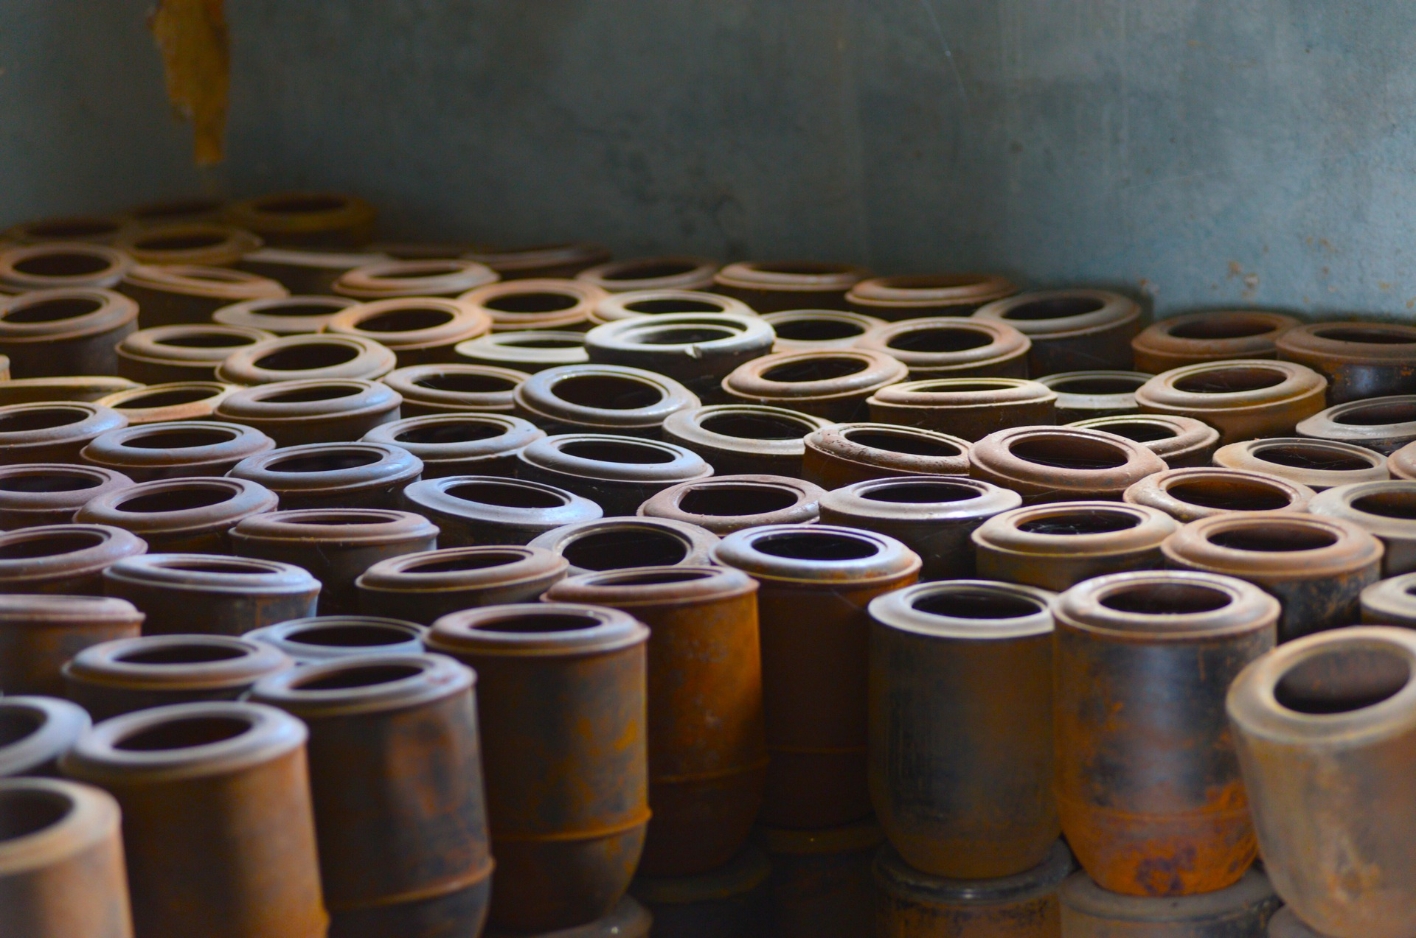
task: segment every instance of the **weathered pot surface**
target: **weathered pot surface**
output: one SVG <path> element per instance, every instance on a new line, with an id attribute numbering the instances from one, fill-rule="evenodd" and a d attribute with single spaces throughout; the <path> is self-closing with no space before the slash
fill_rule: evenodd
<path id="1" fill-rule="evenodd" d="M 659 492 L 640 505 L 636 514 L 645 517 L 669 518 L 696 525 L 721 536 L 744 528 L 770 524 L 814 523 L 819 514 L 819 503 L 827 491 L 811 483 L 788 477 L 769 475 L 728 475 L 680 483 Z"/>
<path id="2" fill-rule="evenodd" d="M 850 264 L 809 261 L 752 261 L 728 264 L 713 276 L 714 290 L 743 301 L 760 313 L 805 308 L 851 309 L 846 300 L 846 293 L 852 286 L 871 275 L 867 269 Z"/>
<path id="3" fill-rule="evenodd" d="M 1076 873 L 1063 882 L 1059 891 L 1063 934 L 1080 938 L 1109 938 L 1114 935 L 1144 935 L 1156 938 L 1222 938 L 1275 935 L 1271 921 L 1282 902 L 1261 870 L 1251 869 L 1233 885 L 1210 893 L 1164 898 L 1129 896 L 1107 891 L 1098 886 L 1084 873 Z"/>
<path id="4" fill-rule="evenodd" d="M 973 317 L 1004 322 L 1028 336 L 1033 343 L 1029 355 L 1028 373 L 1034 378 L 1060 372 L 1099 369 L 1130 369 L 1132 365 L 1131 339 L 1139 332 L 1142 322 L 1142 308 L 1128 297 L 1104 290 L 1066 289 L 1023 293 L 989 303 L 974 312 Z"/>
<path id="5" fill-rule="evenodd" d="M 508 368 L 480 365 L 454 363 L 415 366 L 397 369 L 380 380 L 403 397 L 402 415 L 408 417 L 447 413 L 495 411 L 510 412 L 514 409 L 513 395 L 514 389 L 528 377 L 527 373 Z"/>
<path id="6" fill-rule="evenodd" d="M 722 379 L 721 388 L 729 397 L 743 402 L 787 407 L 835 421 L 855 419 L 864 411 L 866 398 L 883 387 L 904 380 L 908 374 L 908 367 L 891 356 L 867 349 L 845 348 L 772 353 L 745 363 Z"/>
<path id="7" fill-rule="evenodd" d="M 216 371 L 225 359 L 240 349 L 250 348 L 275 338 L 273 334 L 247 327 L 211 324 L 158 325 L 125 336 L 116 348 L 118 374 L 149 385 L 182 381 L 215 381 Z"/>
<path id="8" fill-rule="evenodd" d="M 1395 625 L 1407 628 L 1416 628 L 1416 574 L 1404 574 L 1399 576 L 1379 581 L 1366 587 L 1361 594 L 1361 621 L 1366 624 L 1381 625 Z"/>
<path id="9" fill-rule="evenodd" d="M 228 474 L 231 479 L 258 483 L 279 496 L 281 506 L 285 509 L 331 507 L 393 508 L 400 504 L 400 494 L 405 487 L 419 479 L 422 471 L 422 461 L 403 448 L 376 443 L 353 442 L 349 443 L 320 443 L 283 447 L 250 457 L 237 464 Z"/>
<path id="10" fill-rule="evenodd" d="M 0 739 L 0 778 L 15 776 L 57 776 L 59 760 L 91 726 L 91 718 L 84 708 L 67 700 L 44 696 L 16 695 L 0 697 L 0 720 L 6 731 Z"/>
<path id="11" fill-rule="evenodd" d="M 1296 429 L 1297 436 L 1359 445 L 1388 455 L 1416 440 L 1416 395 L 1398 395 L 1392 396 L 1365 398 L 1332 406 L 1298 423 Z"/>
<path id="12" fill-rule="evenodd" d="M 772 351 L 779 352 L 852 347 L 874 328 L 885 325 L 885 321 L 872 316 L 838 310 L 796 309 L 763 314 L 761 318 L 772 327 L 776 336 Z"/>
<path id="13" fill-rule="evenodd" d="M 1308 486 L 1266 473 L 1217 467 L 1191 467 L 1167 470 L 1144 478 L 1127 488 L 1122 498 L 1129 503 L 1159 509 L 1183 523 L 1230 512 L 1306 511 L 1316 493 Z"/>
<path id="14" fill-rule="evenodd" d="M 1090 418 L 1066 424 L 1077 428 L 1098 430 L 1122 436 L 1144 445 L 1163 459 L 1170 468 L 1210 465 L 1212 455 L 1219 442 L 1219 432 L 1204 422 L 1195 418 L 1172 415 L 1137 414 Z"/>
<path id="15" fill-rule="evenodd" d="M 370 203 L 356 196 L 334 192 L 290 191 L 270 194 L 231 203 L 226 211 L 231 222 L 256 233 L 272 245 L 314 248 L 344 248 L 361 246 L 369 240 L 374 224 L 375 210 Z"/>
<path id="16" fill-rule="evenodd" d="M 1377 452 L 1353 444 L 1296 437 L 1248 440 L 1219 447 L 1212 460 L 1216 466 L 1264 473 L 1281 477 L 1319 491 L 1335 486 L 1358 482 L 1383 481 L 1390 476 L 1386 460 Z"/>
<path id="17" fill-rule="evenodd" d="M 909 320 L 921 317 L 967 317 L 981 306 L 1017 292 L 1017 287 L 1003 276 L 981 273 L 958 273 L 952 274 L 901 275 L 871 278 L 855 283 L 845 297 L 852 308 L 888 320 Z"/>
<path id="18" fill-rule="evenodd" d="M 89 402 L 65 401 L 7 405 L 0 408 L 0 464 L 52 462 L 81 462 L 79 452 L 101 434 L 127 426 L 126 418 L 111 409 Z"/>
<path id="19" fill-rule="evenodd" d="M 280 446 L 320 443 L 353 442 L 375 427 L 400 419 L 402 398 L 391 387 L 371 380 L 326 378 L 279 382 L 240 389 L 229 394 L 217 405 L 216 416 L 221 419 L 250 426 L 267 434 Z"/>
<path id="20" fill-rule="evenodd" d="M 64 524 L 71 520 L 75 512 L 91 499 L 135 484 L 131 478 L 114 470 L 63 463 L 20 463 L 0 467 L 0 530 L 10 530 L 52 524 Z"/>
<path id="21" fill-rule="evenodd" d="M 0 301 L 0 351 L 10 359 L 10 377 L 19 379 L 76 375 L 115 375 L 118 365 L 114 345 L 136 329 L 138 309 L 133 301 L 111 290 L 92 288 L 69 288 L 33 291 Z"/>
<path id="22" fill-rule="evenodd" d="M 357 304 L 352 298 L 321 295 L 294 295 L 278 298 L 250 300 L 221 307 L 213 313 L 212 320 L 219 324 L 258 329 L 279 336 L 318 333 L 336 313 Z"/>
<path id="23" fill-rule="evenodd" d="M 126 529 L 100 524 L 55 524 L 37 526 L 0 534 L 0 590 L 6 593 L 84 594 L 99 595 L 102 591 L 101 572 L 121 558 L 146 553 L 147 543 Z"/>
<path id="24" fill-rule="evenodd" d="M 1301 363 L 1322 373 L 1329 380 L 1328 403 L 1336 404 L 1373 397 L 1416 393 L 1416 327 L 1407 324 L 1349 321 L 1303 324 L 1286 331 L 1276 339 L 1280 359 Z"/>
<path id="25" fill-rule="evenodd" d="M 145 615 L 127 601 L 116 598 L 72 595 L 0 594 L 0 691 L 13 695 L 39 695 L 56 697 L 63 696 L 62 665 L 83 648 L 109 640 L 138 637 Z"/>
<path id="26" fill-rule="evenodd" d="M 509 332 L 523 330 L 562 329 L 579 331 L 587 328 L 597 304 L 611 295 L 595 285 L 577 280 L 527 278 L 492 284 L 459 295 L 459 303 L 488 318 L 492 332 Z"/>
<path id="27" fill-rule="evenodd" d="M 914 318 L 883 324 L 872 329 L 853 344 L 857 347 L 874 349 L 893 356 L 907 365 L 911 379 L 966 377 L 1027 378 L 1027 359 L 1032 343 L 1025 335 L 1006 323 L 983 319 L 935 317 L 931 318 Z"/>
<path id="28" fill-rule="evenodd" d="M 1416 570 L 1416 481 L 1402 480 L 1383 481 L 1347 484 L 1328 489 L 1312 499 L 1308 509 L 1313 514 L 1341 518 L 1355 523 L 1377 537 L 1383 544 L 1382 577 L 1390 577 Z"/>
<path id="29" fill-rule="evenodd" d="M 611 517 L 573 523 L 547 532 L 532 540 L 528 546 L 547 550 L 564 557 L 570 564 L 567 575 L 644 566 L 698 566 L 711 562 L 711 552 L 720 540 L 718 536 L 695 525 L 667 519 L 628 517 Z"/>
<path id="30" fill-rule="evenodd" d="M 633 515 L 640 504 L 659 491 L 677 483 L 704 478 L 713 475 L 713 469 L 696 452 L 671 444 L 634 437 L 605 434 L 576 433 L 552 436 L 533 442 L 518 452 L 519 476 L 564 488 L 592 500 L 602 508 L 607 516 Z"/>
<path id="31" fill-rule="evenodd" d="M 558 366 L 588 363 L 589 359 L 585 347 L 585 334 L 580 332 L 541 330 L 497 332 L 458 344 L 455 348 L 458 361 L 531 373 Z"/>
<path id="32" fill-rule="evenodd" d="M 0 284 L 11 290 L 22 291 L 63 288 L 90 288 L 115 289 L 133 264 L 131 257 L 114 248 L 97 244 L 52 242 L 11 248 L 0 253 Z"/>
<path id="33" fill-rule="evenodd" d="M 320 333 L 312 335 L 289 335 L 264 341 L 233 353 L 222 361 L 216 372 L 217 379 L 241 385 L 266 384 L 281 381 L 327 378 L 376 380 L 392 371 L 398 363 L 395 352 L 372 339 L 350 335 Z"/>
<path id="34" fill-rule="evenodd" d="M 396 614 L 427 626 L 441 616 L 466 608 L 533 601 L 567 573 L 569 562 L 558 554 L 540 547 L 516 545 L 486 545 L 405 553 L 382 560 L 368 567 L 356 580 L 360 610 L 367 615 L 387 616 Z"/>
<path id="35" fill-rule="evenodd" d="M 230 554 L 230 541 L 227 532 L 245 517 L 274 510 L 278 504 L 277 494 L 253 480 L 223 477 L 186 477 L 150 481 L 98 496 L 86 503 L 74 516 L 75 523 L 109 525 L 130 531 L 142 538 L 155 551 Z"/>
<path id="36" fill-rule="evenodd" d="M 1057 394 L 1039 382 L 1016 378 L 938 378 L 900 383 L 880 390 L 867 399 L 872 421 L 914 426 L 949 434 L 974 442 L 991 433 L 1012 427 L 1053 424 L 1057 422 Z"/>
<path id="37" fill-rule="evenodd" d="M 1152 374 L 1133 371 L 1111 371 L 1102 370 L 1055 373 L 1035 380 L 1057 393 L 1056 417 L 1057 423 L 1068 424 L 1088 418 L 1134 414 L 1140 412 L 1134 393 L 1152 378 Z"/>
<path id="38" fill-rule="evenodd" d="M 454 258 L 375 261 L 343 272 L 334 282 L 331 290 L 338 295 L 359 299 L 367 302 L 406 297 L 429 298 L 454 297 L 496 281 L 499 276 L 488 267 L 474 261 Z"/>
<path id="39" fill-rule="evenodd" d="M 517 465 L 516 452 L 547 434 L 528 421 L 508 415 L 485 413 L 444 413 L 400 420 L 380 425 L 366 433 L 362 439 L 367 442 L 383 443 L 404 448 L 423 461 L 425 477 L 432 478 L 450 475 L 478 475 L 513 474 Z"/>
<path id="40" fill-rule="evenodd" d="M 606 262 L 581 271 L 574 278 L 594 285 L 609 293 L 622 293 L 627 291 L 668 289 L 691 290 L 703 290 L 712 286 L 714 273 L 720 268 L 717 262 L 707 258 L 687 256 L 656 256 Z"/>
<path id="41" fill-rule="evenodd" d="M 261 431 L 242 425 L 217 421 L 190 420 L 143 424 L 109 431 L 98 436 L 81 450 L 80 457 L 92 465 L 121 472 L 138 483 L 167 478 L 222 475 L 244 458 L 273 449 L 276 443 Z"/>
<path id="42" fill-rule="evenodd" d="M 656 437 L 665 419 L 677 411 L 695 409 L 700 406 L 699 398 L 681 383 L 652 371 L 628 366 L 592 363 L 556 367 L 537 372 L 516 387 L 513 396 L 517 413 L 551 433 L 619 433 Z"/>
<path id="43" fill-rule="evenodd" d="M 1233 360 L 1203 363 L 1176 368 L 1153 377 L 1135 392 L 1135 399 L 1142 412 L 1172 414 L 1200 419 L 1220 430 L 1222 445 L 1258 437 L 1291 436 L 1297 423 L 1323 410 L 1327 383 L 1321 374 L 1297 363 L 1258 360 Z"/>
<path id="44" fill-rule="evenodd" d="M 170 421 L 209 419 L 214 416 L 217 406 L 238 387 L 214 381 L 179 381 L 143 386 L 106 395 L 98 400 L 99 405 L 109 407 L 127 418 L 130 426 Z"/>
<path id="45" fill-rule="evenodd" d="M 804 437 L 803 477 L 829 490 L 867 479 L 896 476 L 954 474 L 968 474 L 968 454 L 973 445 L 967 440 L 930 430 L 879 423 L 851 423 L 824 427 Z"/>
<path id="46" fill-rule="evenodd" d="M 1145 477 L 1166 469 L 1166 463 L 1143 445 L 1117 435 L 1095 430 L 1066 427 L 1018 427 L 993 433 L 974 444 L 969 452 L 969 474 L 1020 493 L 1025 504 L 1064 500 L 1120 500 L 1126 488 Z"/>
<path id="47" fill-rule="evenodd" d="M 683 313 L 696 314 L 730 313 L 756 315 L 751 307 L 733 298 L 705 291 L 675 289 L 650 289 L 611 293 L 597 301 L 590 317 L 591 324 L 597 325 L 629 318 Z"/>
<path id="48" fill-rule="evenodd" d="M 665 419 L 661 431 L 665 441 L 688 448 L 703 457 L 719 475 L 760 473 L 801 477 L 805 435 L 830 425 L 827 420 L 784 408 L 747 404 L 722 404 L 676 412 Z"/>
<path id="49" fill-rule="evenodd" d="M 1136 370 L 1157 374 L 1175 368 L 1203 362 L 1231 359 L 1273 359 L 1277 357 L 1276 338 L 1301 322 L 1292 316 L 1258 310 L 1217 310 L 1169 317 L 1152 324 L 1131 340 Z"/>

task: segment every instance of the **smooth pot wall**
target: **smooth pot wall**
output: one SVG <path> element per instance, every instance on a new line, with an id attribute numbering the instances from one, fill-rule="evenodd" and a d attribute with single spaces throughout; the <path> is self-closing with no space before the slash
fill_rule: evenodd
<path id="1" fill-rule="evenodd" d="M 150 0 L 11 0 L 0 12 L 0 115 L 10 132 L 0 210 L 6 219 L 221 185 L 239 194 L 286 186 L 345 187 L 378 202 L 392 234 L 521 242 L 590 237 L 626 254 L 683 249 L 730 259 L 751 256 L 863 260 L 879 270 L 1000 269 L 1030 284 L 1109 283 L 1152 295 L 1160 311 L 1243 303 L 1329 314 L 1360 310 L 1409 316 L 1416 305 L 1416 56 L 1416 4 L 1395 0 L 1336 5 L 1328 0 L 989 0 L 639 0 L 346 0 L 312 3 L 228 0 L 234 66 L 228 165 L 203 176 L 187 166 L 189 131 L 169 118 L 157 57 L 141 22 Z"/>

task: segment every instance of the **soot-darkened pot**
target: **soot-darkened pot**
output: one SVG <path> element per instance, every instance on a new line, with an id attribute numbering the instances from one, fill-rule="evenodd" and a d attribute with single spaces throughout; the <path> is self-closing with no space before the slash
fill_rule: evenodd
<path id="1" fill-rule="evenodd" d="M 1123 497 L 1129 503 L 1159 509 L 1183 523 L 1230 512 L 1305 511 L 1316 493 L 1307 486 L 1265 473 L 1225 468 L 1194 467 L 1167 470 L 1141 479 L 1126 490 Z"/>
<path id="2" fill-rule="evenodd" d="M 981 306 L 1017 292 L 1016 286 L 1002 276 L 976 273 L 904 275 L 870 278 L 856 283 L 845 296 L 851 308 L 887 320 L 912 320 L 922 317 L 967 317 Z"/>
<path id="3" fill-rule="evenodd" d="M 713 474 L 713 469 L 695 452 L 675 445 L 646 439 L 605 434 L 580 433 L 551 436 L 531 443 L 517 454 L 521 463 L 517 471 L 521 477 L 566 489 L 599 504 L 606 516 L 634 515 L 638 506 L 658 492 L 677 483 L 706 478 Z"/>
<path id="4" fill-rule="evenodd" d="M 966 475 L 969 467 L 968 454 L 972 444 L 967 440 L 930 430 L 879 423 L 852 423 L 828 426 L 809 434 L 804 438 L 803 477 L 829 491 L 869 479 L 901 476 L 955 474 Z"/>
<path id="5" fill-rule="evenodd" d="M 1257 310 L 1220 310 L 1170 317 L 1152 324 L 1131 340 L 1136 370 L 1154 374 L 1189 365 L 1212 361 L 1239 359 L 1274 359 L 1278 355 L 1275 340 L 1284 332 L 1300 324 L 1300 320 L 1287 315 Z"/>
<path id="6" fill-rule="evenodd" d="M 1032 343 L 1027 371 L 1033 378 L 1061 372 L 1101 369 L 1132 369 L 1131 340 L 1142 328 L 1142 309 L 1136 302 L 1122 295 L 1102 290 L 1069 289 L 1024 293 L 989 303 L 972 314 L 978 318 L 1004 322 L 1028 336 Z"/>
<path id="7" fill-rule="evenodd" d="M 401 398 L 395 390 L 379 382 L 359 379 L 330 379 L 326 378 L 272 383 L 234 391 L 218 404 L 215 415 L 221 419 L 250 426 L 268 435 L 280 446 L 355 441 L 376 427 L 400 419 Z"/>
<path id="8" fill-rule="evenodd" d="M 63 695 L 62 664 L 88 646 L 115 639 L 137 637 L 145 615 L 125 600 L 92 596 L 28 594 L 0 595 L 0 692 L 12 695 L 36 694 L 56 697 Z"/>
<path id="9" fill-rule="evenodd" d="M 534 481 L 493 476 L 458 475 L 425 480 L 409 486 L 403 493 L 404 504 L 438 524 L 441 544 L 451 547 L 485 544 L 525 544 L 540 534 L 567 524 L 599 518 L 603 513 L 596 503 L 566 490 Z"/>
<path id="10" fill-rule="evenodd" d="M 1058 423 L 1057 393 L 1036 381 L 1014 378 L 939 378 L 906 382 L 881 389 L 868 399 L 871 419 L 876 422 L 918 427 L 962 438 L 972 442 L 997 431 L 1024 425 L 1045 425 Z"/>
<path id="11" fill-rule="evenodd" d="M 1145 477 L 1167 469 L 1165 462 L 1143 445 L 1115 434 L 1095 430 L 1045 426 L 1041 427 L 1019 427 L 994 433 L 975 443 L 969 452 L 970 475 L 1019 492 L 1026 504 L 1070 500 L 1120 500 L 1126 488 Z"/>
<path id="12" fill-rule="evenodd" d="M 814 484 L 789 477 L 766 475 L 719 476 L 681 483 L 663 490 L 645 501 L 637 511 L 638 516 L 667 518 L 697 525 L 721 536 L 744 528 L 770 524 L 813 523 L 819 514 L 819 502 L 827 492 Z"/>
<path id="13" fill-rule="evenodd" d="M 366 614 L 387 616 L 396 615 L 426 625 L 447 614 L 467 608 L 533 601 L 567 573 L 569 562 L 557 553 L 538 547 L 515 545 L 487 545 L 405 553 L 374 563 L 356 581 L 360 610 Z"/>
<path id="14" fill-rule="evenodd" d="M 238 424 L 215 421 L 188 420 L 144 424 L 109 431 L 100 435 L 84 447 L 80 454 L 85 461 L 98 467 L 120 472 L 137 482 L 146 482 L 158 479 L 223 475 L 244 458 L 274 449 L 275 441 L 259 430 Z"/>
<path id="15" fill-rule="evenodd" d="M 1279 359 L 1300 363 L 1321 373 L 1329 382 L 1327 397 L 1329 405 L 1373 397 L 1416 393 L 1416 327 L 1407 324 L 1348 321 L 1299 325 L 1282 333 L 1276 340 Z"/>
<path id="16" fill-rule="evenodd" d="M 695 525 L 667 519 L 636 517 L 610 517 L 573 523 L 547 532 L 533 539 L 528 546 L 545 549 L 565 558 L 570 564 L 567 575 L 644 566 L 695 566 L 711 563 L 711 551 L 720 541 L 719 536 Z"/>
<path id="17" fill-rule="evenodd" d="M 281 508 L 395 508 L 401 506 L 400 494 L 405 487 L 420 479 L 422 462 L 403 448 L 376 443 L 356 442 L 352 443 L 319 443 L 279 448 L 244 460 L 229 472 L 231 478 L 260 484 L 279 496 Z"/>
<path id="18" fill-rule="evenodd" d="M 753 474 L 783 475 L 801 478 L 805 435 L 831 425 L 825 419 L 782 408 L 747 404 L 725 404 L 706 406 L 671 414 L 662 425 L 663 440 L 695 451 L 710 464 L 718 475 Z"/>
<path id="19" fill-rule="evenodd" d="M 75 522 L 83 524 L 109 525 L 130 531 L 142 538 L 152 550 L 161 552 L 230 554 L 229 530 L 245 517 L 274 510 L 277 505 L 277 493 L 251 480 L 222 477 L 190 477 L 158 480 L 139 484 L 93 498 L 75 514 Z"/>
<path id="20" fill-rule="evenodd" d="M 0 301 L 0 353 L 9 357 L 11 378 L 30 378 L 75 375 L 117 375 L 118 364 L 114 345 L 135 330 L 138 316 L 137 304 L 114 291 L 95 288 L 69 288 L 30 292 Z"/>

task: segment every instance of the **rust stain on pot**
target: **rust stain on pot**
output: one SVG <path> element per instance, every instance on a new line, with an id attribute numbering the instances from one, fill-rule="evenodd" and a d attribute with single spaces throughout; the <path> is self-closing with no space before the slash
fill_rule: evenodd
<path id="1" fill-rule="evenodd" d="M 223 10 L 224 0 L 161 0 L 149 17 L 149 24 L 163 59 L 168 97 L 177 113 L 194 125 L 194 161 L 199 166 L 209 166 L 222 162 L 224 155 L 224 139 L 229 93 L 229 38 Z"/>

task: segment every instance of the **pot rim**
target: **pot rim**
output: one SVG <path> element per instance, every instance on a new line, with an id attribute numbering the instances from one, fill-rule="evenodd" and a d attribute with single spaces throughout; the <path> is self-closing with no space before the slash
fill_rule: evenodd
<path id="1" fill-rule="evenodd" d="M 996 514 L 984 521 L 970 536 L 976 546 L 1022 558 L 1069 557 L 1097 557 L 1158 548 L 1162 541 L 1179 529 L 1180 525 L 1168 514 L 1158 508 L 1110 500 L 1077 500 L 1026 505 Z M 1132 520 L 1131 526 L 1117 530 L 1071 534 L 1056 534 L 1025 531 L 1023 524 L 1071 514 L 1109 514 Z"/>
<path id="2" fill-rule="evenodd" d="M 232 636 L 211 634 L 172 634 L 116 639 L 89 646 L 77 653 L 61 670 L 65 678 L 108 689 L 217 690 L 246 687 L 258 677 L 275 670 L 294 666 L 288 656 L 271 646 Z M 184 646 L 220 649 L 235 653 L 232 657 L 209 661 L 153 664 L 123 660 L 123 656 L 138 652 L 151 652 Z"/>
<path id="3" fill-rule="evenodd" d="M 1095 289 L 1058 289 L 1020 293 L 986 304 L 973 313 L 974 317 L 1005 322 L 1031 338 L 1050 341 L 1082 336 L 1138 321 L 1143 313 L 1140 305 L 1128 297 L 1111 291 Z M 1085 313 L 1036 320 L 1012 319 L 1007 315 L 1014 310 L 1034 303 L 1071 299 L 1092 300 L 1102 305 Z"/>
<path id="4" fill-rule="evenodd" d="M 713 285 L 713 276 L 719 268 L 719 262 L 708 258 L 686 255 L 657 255 L 604 262 L 583 270 L 576 275 L 575 279 L 588 282 L 610 293 L 626 292 L 630 290 L 671 289 L 702 290 Z M 638 278 L 615 276 L 633 270 L 667 266 L 687 268 L 679 273 L 654 277 Z"/>
<path id="5" fill-rule="evenodd" d="M 562 657 L 612 653 L 644 644 L 649 639 L 649 629 L 627 613 L 610 607 L 560 602 L 506 604 L 463 610 L 445 615 L 435 621 L 429 631 L 426 644 L 430 651 L 451 654 L 477 654 L 520 657 Z M 538 632 L 502 631 L 491 627 L 500 622 L 527 617 L 556 617 L 567 616 L 596 621 L 595 625 L 580 629 Z"/>
<path id="6" fill-rule="evenodd" d="M 881 626 L 925 637 L 974 641 L 995 641 L 1050 635 L 1054 630 L 1053 606 L 1058 594 L 1041 588 L 1015 583 L 971 578 L 933 581 L 911 585 L 871 599 L 868 610 L 873 621 Z M 961 593 L 982 597 L 993 596 L 1030 602 L 1037 607 L 1035 612 L 1022 616 L 985 619 L 958 617 L 916 609 L 914 603 L 919 599 L 936 595 L 957 595 Z"/>
<path id="7" fill-rule="evenodd" d="M 1292 579 L 1295 570 L 1306 579 L 1339 575 L 1358 571 L 1381 560 L 1384 550 L 1380 541 L 1353 522 L 1295 511 L 1258 513 L 1233 512 L 1200 519 L 1184 525 L 1160 546 L 1167 559 L 1187 569 L 1198 569 L 1225 575 L 1241 575 L 1248 580 Z M 1318 530 L 1333 539 L 1333 543 L 1318 548 L 1294 551 L 1258 551 L 1224 547 L 1210 542 L 1209 535 L 1246 527 L 1271 530 L 1276 523 Z"/>
<path id="8" fill-rule="evenodd" d="M 309 379 L 363 379 L 373 381 L 391 372 L 398 363 L 393 350 L 371 339 L 358 336 L 322 332 L 275 337 L 236 351 L 220 362 L 216 370 L 216 379 L 239 384 L 254 385 Z M 272 354 L 305 345 L 335 345 L 354 349 L 355 357 L 335 365 L 311 368 L 274 370 L 261 367 L 256 363 Z"/>
<path id="9" fill-rule="evenodd" d="M 1144 570 L 1101 575 L 1077 584 L 1060 594 L 1054 608 L 1059 629 L 1066 628 L 1108 641 L 1141 644 L 1206 643 L 1262 631 L 1275 632 L 1282 607 L 1278 600 L 1260 588 L 1238 577 L 1205 571 L 1181 570 Z M 1228 600 L 1216 608 L 1169 613 L 1117 609 L 1106 604 L 1107 599 L 1139 587 L 1158 589 L 1182 587 L 1222 594 Z"/>
<path id="10" fill-rule="evenodd" d="M 252 702 L 274 706 L 307 720 L 391 712 L 422 706 L 459 695 L 471 696 L 477 678 L 472 669 L 444 655 L 402 652 L 352 655 L 310 662 L 299 667 L 271 674 L 256 682 L 248 694 Z M 375 671 L 380 669 L 405 669 L 417 672 L 403 677 L 371 684 L 327 689 L 306 689 L 305 685 L 324 679 L 346 677 L 352 672 Z"/>
<path id="11" fill-rule="evenodd" d="M 881 581 L 896 580 L 917 574 L 923 563 L 917 554 L 897 539 L 880 533 L 851 527 L 815 524 L 776 524 L 744 529 L 728 535 L 712 550 L 713 560 L 718 564 L 735 567 L 756 578 L 785 582 L 799 582 L 849 587 Z M 789 538 L 852 540 L 872 548 L 870 553 L 862 557 L 841 560 L 787 557 L 763 552 L 761 542 Z"/>
<path id="12" fill-rule="evenodd" d="M 722 601 L 758 592 L 758 583 L 741 570 L 715 565 L 685 565 L 628 567 L 573 575 L 553 584 L 542 597 L 542 602 L 550 602 L 620 607 L 665 606 L 685 606 Z"/>
<path id="13" fill-rule="evenodd" d="M 517 545 L 479 545 L 468 547 L 442 548 L 405 554 L 381 560 L 370 566 L 356 580 L 356 587 L 372 591 L 416 594 L 436 590 L 460 591 L 513 585 L 552 577 L 568 569 L 570 563 L 560 554 L 540 547 Z M 454 570 L 442 570 L 432 573 L 418 573 L 417 566 L 436 566 L 468 557 L 473 558 L 499 554 L 514 558 L 505 563 Z"/>
<path id="14" fill-rule="evenodd" d="M 0 846 L 0 877 L 23 877 L 80 856 L 83 852 L 110 839 L 116 840 L 119 833 L 120 810 L 117 801 L 107 792 L 96 787 L 65 779 L 30 777 L 0 777 L 0 799 L 7 793 L 28 792 L 65 800 L 68 806 L 63 815 L 52 823 L 25 835 L 5 840 Z"/>
<path id="15" fill-rule="evenodd" d="M 38 722 L 33 730 L 17 740 L 0 746 L 0 778 L 22 776 L 52 761 L 70 747 L 76 739 L 91 727 L 92 722 L 88 712 L 78 705 L 65 699 L 36 695 L 9 695 L 0 698 L 0 715 L 8 712 L 25 714 Z"/>
<path id="16" fill-rule="evenodd" d="M 257 590 L 262 595 L 298 595 L 319 590 L 321 584 L 305 568 L 290 563 L 246 557 L 186 552 L 152 553 L 121 559 L 103 572 L 105 582 L 120 581 L 143 587 L 204 594 L 219 593 L 250 595 Z M 205 569 L 214 566 L 233 568 L 246 568 L 248 572 Z"/>

